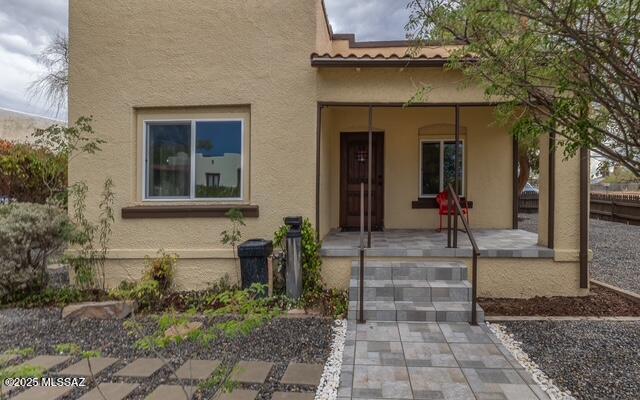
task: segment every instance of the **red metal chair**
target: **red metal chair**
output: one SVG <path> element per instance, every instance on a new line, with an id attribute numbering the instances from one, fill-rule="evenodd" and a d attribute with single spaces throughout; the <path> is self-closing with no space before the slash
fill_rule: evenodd
<path id="1" fill-rule="evenodd" d="M 449 211 L 448 206 L 448 193 L 445 189 L 445 191 L 439 193 L 436 197 L 436 201 L 438 205 L 439 211 L 438 211 L 440 219 L 440 225 L 438 231 L 441 232 L 443 228 L 443 216 L 447 216 L 451 212 L 452 216 L 454 214 L 454 210 Z M 462 210 L 463 215 L 466 216 L 467 221 L 470 225 L 469 211 L 466 200 L 461 200 L 461 204 Z"/>

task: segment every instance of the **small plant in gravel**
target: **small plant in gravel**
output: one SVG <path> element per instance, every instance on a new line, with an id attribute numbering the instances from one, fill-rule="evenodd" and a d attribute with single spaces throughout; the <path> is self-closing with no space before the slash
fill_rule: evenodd
<path id="1" fill-rule="evenodd" d="M 221 391 L 225 393 L 230 393 L 236 388 L 238 384 L 234 381 L 229 378 L 234 369 L 226 365 L 222 365 L 210 377 L 199 384 L 197 387 L 203 391 L 210 390 L 217 387 L 218 388 L 217 392 Z"/>
<path id="2" fill-rule="evenodd" d="M 125 326 L 130 334 L 142 336 L 136 343 L 136 347 L 143 350 L 150 350 L 167 347 L 172 344 L 178 344 L 185 340 L 196 341 L 202 344 L 207 344 L 223 336 L 229 338 L 248 335 L 272 319 L 279 315 L 279 310 L 271 306 L 269 299 L 263 297 L 266 292 L 266 285 L 254 284 L 248 289 L 227 291 L 211 296 L 208 301 L 211 308 L 204 311 L 205 318 L 210 322 L 208 328 L 198 329 L 189 332 L 186 336 L 174 335 L 165 335 L 168 329 L 174 327 L 178 329 L 196 321 L 197 311 L 194 307 L 184 314 L 173 311 L 163 314 L 156 318 L 157 329 L 150 335 L 143 335 L 141 325 L 135 322 L 126 322 Z M 219 318 L 224 320 L 218 322 Z"/>
<path id="3" fill-rule="evenodd" d="M 231 225 L 229 229 L 221 232 L 221 243 L 224 245 L 230 245 L 232 246 L 236 276 L 236 281 L 240 282 L 239 270 L 237 254 L 237 248 L 242 238 L 241 228 L 245 226 L 243 213 L 237 209 L 231 209 L 225 214 L 228 218 Z"/>
<path id="4" fill-rule="evenodd" d="M 161 249 L 158 252 L 158 258 L 152 258 L 146 255 L 145 260 L 146 268 L 145 279 L 146 279 L 158 282 L 159 290 L 165 293 L 169 291 L 173 288 L 175 272 L 175 268 L 178 258 L 178 254 L 169 254 Z"/>
<path id="5" fill-rule="evenodd" d="M 109 293 L 110 297 L 120 299 L 135 300 L 142 309 L 150 309 L 161 306 L 164 298 L 168 295 L 173 286 L 173 281 L 178 258 L 177 254 L 169 254 L 159 249 L 157 258 L 146 257 L 145 260 L 146 267 L 143 279 L 137 282 L 124 281 L 120 283 L 117 289 L 113 290 Z"/>
<path id="6" fill-rule="evenodd" d="M 62 354 L 76 354 L 80 352 L 81 350 L 80 346 L 74 343 L 61 343 L 63 344 L 58 344 L 54 346 L 54 349 L 57 353 Z"/>
<path id="7" fill-rule="evenodd" d="M 26 347 L 24 348 L 16 348 L 5 351 L 5 354 L 12 355 L 16 355 L 25 358 L 33 356 L 35 353 L 35 349 L 32 347 Z"/>

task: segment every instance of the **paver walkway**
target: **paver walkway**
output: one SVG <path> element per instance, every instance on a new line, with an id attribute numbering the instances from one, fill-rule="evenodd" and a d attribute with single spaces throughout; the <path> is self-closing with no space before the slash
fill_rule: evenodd
<path id="1" fill-rule="evenodd" d="M 528 372 L 518 363 L 484 324 L 473 326 L 467 323 L 405 322 L 370 322 L 361 325 L 349 320 L 347 330 L 338 399 L 483 399 L 546 400 L 550 398 L 535 384 Z"/>
<path id="2" fill-rule="evenodd" d="M 177 370 L 159 385 L 154 387 L 143 387 L 146 380 L 161 372 L 167 373 L 167 367 L 160 358 L 139 358 L 129 361 L 121 360 L 117 358 L 93 358 L 90 363 L 85 359 L 74 361 L 70 356 L 51 356 L 43 355 L 23 361 L 21 365 L 37 365 L 48 370 L 46 375 L 52 377 L 84 377 L 92 375 L 98 379 L 100 391 L 90 382 L 88 387 L 77 388 L 62 386 L 39 386 L 28 388 L 2 387 L 2 395 L 8 395 L 10 399 L 27 400 L 58 400 L 64 397 L 85 400 L 122 400 L 129 397 L 156 400 L 189 400 L 198 390 L 203 391 L 198 385 L 213 375 L 222 363 L 218 360 L 189 359 L 177 368 Z M 290 362 L 279 382 L 273 395 L 273 400 L 313 400 L 315 393 L 314 389 L 319 384 L 324 365 L 320 364 L 310 364 Z M 220 390 L 215 396 L 215 400 L 252 400 L 259 396 L 258 386 L 267 384 L 272 386 L 274 381 L 266 382 L 276 364 L 271 362 L 242 360 L 234 366 L 230 379 L 239 387 L 228 393 Z M 18 357 L 4 357 L 3 362 L 19 362 Z M 299 390 L 301 386 L 304 392 L 284 392 L 278 390 L 290 390 L 289 386 L 293 386 L 293 390 Z M 104 376 L 107 370 L 113 371 L 111 378 Z M 177 379 L 185 380 L 182 387 Z M 117 382 L 108 382 L 113 378 Z"/>

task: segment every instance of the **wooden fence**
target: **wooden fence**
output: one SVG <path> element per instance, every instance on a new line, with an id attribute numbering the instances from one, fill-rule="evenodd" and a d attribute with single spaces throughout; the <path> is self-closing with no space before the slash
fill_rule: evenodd
<path id="1" fill-rule="evenodd" d="M 523 213 L 538 213 L 538 193 L 527 192 L 520 195 L 519 202 L 519 211 Z"/>
<path id="2" fill-rule="evenodd" d="M 630 224 L 635 225 L 640 225 L 640 193 L 618 193 L 592 192 L 590 200 L 590 213 L 592 218 L 601 219 Z M 519 205 L 520 212 L 525 213 L 534 213 L 538 212 L 538 195 L 533 193 L 525 193 L 520 196 Z"/>
<path id="3" fill-rule="evenodd" d="M 591 192 L 591 217 L 636 225 L 640 225 L 640 193 L 619 193 Z"/>

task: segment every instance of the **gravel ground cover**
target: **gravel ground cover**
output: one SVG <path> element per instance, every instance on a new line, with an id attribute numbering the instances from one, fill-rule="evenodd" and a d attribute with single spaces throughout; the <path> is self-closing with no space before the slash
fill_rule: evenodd
<path id="1" fill-rule="evenodd" d="M 591 219 L 590 246 L 594 253 L 591 271 L 593 278 L 640 294 L 640 226 L 629 225 L 601 220 Z"/>
<path id="2" fill-rule="evenodd" d="M 609 289 L 593 285 L 588 296 L 570 297 L 563 296 L 547 297 L 541 297 L 537 296 L 529 299 L 489 298 L 478 298 L 478 302 L 484 310 L 486 315 L 495 316 L 598 316 L 602 317 L 613 316 L 640 316 L 640 304 Z"/>
<path id="3" fill-rule="evenodd" d="M 279 383 L 289 362 L 298 362 L 324 364 L 330 352 L 333 320 L 323 318 L 278 318 L 252 332 L 249 336 L 216 340 L 207 346 L 189 341 L 159 351 L 176 369 L 188 359 L 216 359 L 231 367 L 237 360 L 251 360 L 268 361 L 276 363 L 264 385 L 241 385 L 237 388 L 260 390 L 258 399 L 269 399 L 274 391 L 297 391 L 316 392 L 314 387 L 286 385 Z M 136 349 L 135 344 L 137 337 L 128 334 L 121 321 L 87 320 L 61 320 L 59 309 L 0 309 L 0 353 L 13 348 L 33 347 L 37 355 L 55 354 L 54 345 L 64 343 L 76 343 L 84 350 L 99 350 L 104 357 L 116 357 L 122 360 L 98 375 L 97 381 L 116 381 L 141 383 L 141 387 L 132 393 L 132 398 L 142 399 L 161 383 L 168 383 L 171 379 L 171 369 L 164 368 L 150 378 L 133 380 L 126 378 L 117 378 L 113 376 L 124 364 L 138 357 L 157 357 L 155 352 Z M 146 334 L 153 333 L 155 325 L 150 317 L 138 317 Z M 88 387 L 75 389 L 66 399 L 76 398 L 88 391 Z M 198 394 L 199 398 L 211 398 L 214 390 L 210 389 Z M 60 370 L 80 359 L 76 357 L 55 369 Z"/>
<path id="4" fill-rule="evenodd" d="M 591 278 L 605 282 L 636 293 L 640 293 L 640 239 L 640 226 L 636 226 L 602 220 L 590 219 L 590 247 L 593 251 L 593 261 L 591 267 Z M 521 229 L 537 233 L 537 214 L 519 214 L 519 225 Z"/>
<path id="5" fill-rule="evenodd" d="M 637 400 L 640 395 L 640 322 L 569 321 L 509 321 L 501 322 L 516 339 L 522 342 L 522 348 L 560 388 L 571 391 L 577 399 L 596 399 Z"/>

